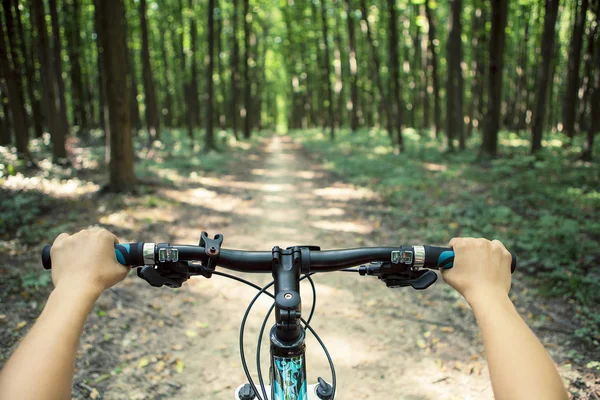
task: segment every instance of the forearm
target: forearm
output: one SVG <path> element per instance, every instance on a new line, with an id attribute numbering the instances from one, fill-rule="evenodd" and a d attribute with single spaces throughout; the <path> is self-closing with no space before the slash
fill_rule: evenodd
<path id="1" fill-rule="evenodd" d="M 551 358 L 542 345 L 520 316 L 506 294 L 483 293 L 479 298 L 470 301 L 478 323 L 482 333 L 486 356 L 495 397 L 499 400 L 542 399 L 548 400 L 568 398 L 564 386 Z"/>
<path id="2" fill-rule="evenodd" d="M 84 291 L 56 288 L 50 296 L 42 314 L 8 361 L 0 374 L 0 398 L 47 400 L 71 399 L 74 362 L 79 340 L 84 324 L 93 305 L 98 296 Z"/>

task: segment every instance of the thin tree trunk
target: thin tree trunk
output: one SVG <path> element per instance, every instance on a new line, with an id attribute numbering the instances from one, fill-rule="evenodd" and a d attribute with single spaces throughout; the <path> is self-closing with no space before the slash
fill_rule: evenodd
<path id="1" fill-rule="evenodd" d="M 23 56 L 24 62 L 27 85 L 27 91 L 30 101 L 32 112 L 32 116 L 34 132 L 36 138 L 42 137 L 43 132 L 44 120 L 40 101 L 34 91 L 34 87 L 38 84 L 35 79 L 35 71 L 33 66 L 34 58 L 34 46 L 32 42 L 31 47 L 31 51 L 28 58 L 28 55 L 25 42 L 25 37 L 20 11 L 18 5 L 18 0 L 11 0 L 15 14 L 15 19 L 17 23 L 17 29 L 19 40 L 20 50 Z"/>
<path id="2" fill-rule="evenodd" d="M 507 19 L 508 0 L 492 0 L 492 23 L 489 50 L 489 78 L 488 82 L 489 86 L 488 106 L 481 150 L 484 157 L 489 159 L 497 157 L 498 133 L 500 122 L 500 113 L 502 94 L 502 88 L 505 40 L 505 30 Z"/>
<path id="3" fill-rule="evenodd" d="M 105 139 L 108 143 L 110 139 L 110 126 L 107 102 L 106 86 L 105 83 L 106 79 L 104 69 L 104 48 L 100 34 L 100 25 L 101 9 L 103 5 L 102 0 L 94 0 L 94 6 L 95 10 L 94 15 L 95 30 L 97 35 L 96 41 L 98 58 L 97 56 L 98 82 L 99 104 L 99 120 L 101 129 L 104 131 Z M 110 153 L 107 149 L 105 159 L 108 163 L 110 160 Z"/>
<path id="4" fill-rule="evenodd" d="M 579 108 L 579 114 L 577 118 L 579 125 L 581 131 L 588 131 L 590 127 L 589 120 L 585 117 L 591 113 L 590 100 L 593 90 L 594 70 L 593 72 L 594 58 L 594 49 L 598 44 L 595 40 L 596 33 L 598 30 L 598 24 L 595 24 L 593 28 L 590 25 L 587 30 L 587 46 L 586 53 L 584 57 L 584 74 L 582 84 L 580 89 L 581 97 Z"/>
<path id="5" fill-rule="evenodd" d="M 562 114 L 563 132 L 571 139 L 575 133 L 575 112 L 577 108 L 577 91 L 579 87 L 579 75 L 581 60 L 581 53 L 583 38 L 583 32 L 586 20 L 586 16 L 588 5 L 588 0 L 576 0 L 576 18 L 570 43 L 566 85 L 567 85 L 562 103 L 563 107 Z"/>
<path id="6" fill-rule="evenodd" d="M 73 120 L 75 125 L 79 126 L 80 131 L 86 131 L 88 126 L 88 121 L 85 108 L 84 86 L 82 80 L 81 57 L 81 30 L 79 22 L 81 16 L 79 0 L 71 0 L 70 7 L 70 21 L 67 25 L 68 35 L 67 33 L 68 43 L 67 47 L 71 68 L 70 72 L 71 82 L 71 95 L 73 111 Z"/>
<path id="7" fill-rule="evenodd" d="M 32 161 L 28 149 L 28 135 L 25 116 L 24 100 L 21 86 L 22 82 L 18 72 L 18 62 L 19 58 L 16 51 L 12 51 L 13 63 L 10 63 L 8 56 L 8 44 L 5 38 L 4 30 L 0 28 L 0 76 L 5 78 L 9 100 L 8 104 L 12 118 L 17 148 L 17 157 L 22 160 Z M 7 25 L 9 37 L 13 31 L 12 15 L 6 15 L 6 20 L 11 22 Z M 14 39 L 11 44 L 11 48 L 16 49 Z"/>
<path id="8" fill-rule="evenodd" d="M 5 94 L 4 79 L 0 69 L 0 112 L 2 112 L 2 115 L 0 115 L 0 146 L 10 146 L 12 142 L 11 127 L 8 108 L 7 106 L 8 102 L 7 96 Z"/>
<path id="9" fill-rule="evenodd" d="M 236 139 L 239 139 L 237 129 L 237 118 L 239 113 L 237 100 L 239 92 L 238 88 L 239 82 L 239 70 L 238 66 L 239 60 L 239 45 L 237 33 L 238 19 L 238 0 L 233 0 L 232 30 L 232 41 L 233 50 L 231 58 L 231 124 L 234 135 Z"/>
<path id="10" fill-rule="evenodd" d="M 44 96 L 44 103 L 46 106 L 46 112 L 52 143 L 52 150 L 54 162 L 62 162 L 67 156 L 65 145 L 66 128 L 62 122 L 59 112 L 61 103 L 59 98 L 57 76 L 54 69 L 54 63 L 51 55 L 49 51 L 50 47 L 45 18 L 44 6 L 41 0 L 32 0 L 32 9 L 37 30 L 38 46 L 40 53 L 40 67 L 42 79 L 42 84 Z"/>
<path id="11" fill-rule="evenodd" d="M 428 33 L 424 32 L 421 38 L 420 44 L 419 42 L 421 58 L 421 66 L 420 76 L 421 80 L 420 84 L 419 99 L 423 107 L 422 126 L 425 129 L 429 129 L 430 125 L 430 104 L 428 92 L 428 88 L 429 82 L 428 77 L 430 69 L 429 61 L 428 46 L 429 41 L 428 37 Z M 419 16 L 422 20 L 426 20 L 425 9 L 424 5 L 419 6 Z"/>
<path id="12" fill-rule="evenodd" d="M 244 32 L 244 111 L 243 115 L 244 121 L 244 136 L 246 139 L 250 138 L 251 132 L 250 117 L 251 111 L 251 93 L 250 70 L 250 38 L 251 30 L 249 14 L 249 0 L 243 0 Z"/>
<path id="13" fill-rule="evenodd" d="M 396 23 L 397 19 L 395 6 L 396 2 L 395 0 L 388 0 L 389 26 L 390 37 L 388 42 L 389 46 L 391 89 L 393 96 L 390 96 L 392 111 L 391 116 L 395 116 L 395 121 L 388 122 L 388 126 L 396 125 L 397 139 L 400 151 L 404 151 L 404 145 L 402 133 L 402 101 L 400 96 L 401 88 L 399 76 L 398 37 L 398 35 Z"/>
<path id="14" fill-rule="evenodd" d="M 150 59 L 148 32 L 146 13 L 146 0 L 140 0 L 140 5 L 139 9 L 140 17 L 140 23 L 142 39 L 141 56 L 142 56 L 143 76 L 145 103 L 146 107 L 145 114 L 149 135 L 151 141 L 160 140 L 160 126 L 156 96 L 154 86 L 152 69 Z"/>
<path id="15" fill-rule="evenodd" d="M 325 82 L 327 86 L 328 110 L 328 124 L 330 128 L 330 139 L 334 141 L 335 135 L 334 118 L 332 85 L 330 77 L 331 73 L 330 58 L 329 54 L 328 31 L 327 17 L 326 0 L 320 0 L 321 4 L 322 33 L 324 43 L 325 57 L 324 67 Z"/>
<path id="16" fill-rule="evenodd" d="M 591 161 L 593 158 L 594 139 L 600 130 L 600 46 L 596 45 L 595 48 L 595 54 L 592 56 L 594 65 L 590 75 L 590 84 L 591 88 L 590 99 L 590 107 L 591 111 L 589 115 L 590 121 L 582 156 L 583 160 Z M 598 29 L 598 25 L 600 22 L 600 6 L 596 3 L 594 12 L 596 25 L 594 40 L 596 42 L 600 41 L 600 29 Z"/>
<path id="17" fill-rule="evenodd" d="M 366 0 L 360 0 L 363 21 L 366 25 L 366 29 L 367 41 L 369 45 L 372 59 L 374 64 L 373 73 L 376 84 L 380 94 L 380 103 L 386 115 L 388 133 L 393 143 L 393 120 L 391 106 L 386 96 L 386 94 L 383 88 L 383 84 L 380 73 L 380 63 L 379 56 L 375 47 L 373 35 L 369 24 L 366 4 Z"/>
<path id="18" fill-rule="evenodd" d="M 545 12 L 541 51 L 542 51 L 542 63 L 539 67 L 539 73 L 537 85 L 538 90 L 537 94 L 532 131 L 532 145 L 531 152 L 534 153 L 538 151 L 542 148 L 542 132 L 544 124 L 544 120 L 546 107 L 546 99 L 548 84 L 550 64 L 552 60 L 552 53 L 554 45 L 555 35 L 555 26 L 558 10 L 559 0 L 545 0 Z"/>
<path id="19" fill-rule="evenodd" d="M 432 81 L 434 101 L 434 136 L 437 138 L 441 129 L 441 112 L 440 89 L 438 74 L 438 64 L 435 46 L 436 37 L 435 24 L 432 11 L 429 6 L 428 1 L 425 2 L 425 7 L 429 28 L 428 36 L 432 70 Z"/>
<path id="20" fill-rule="evenodd" d="M 481 49 L 484 46 L 481 40 L 482 32 L 485 28 L 485 22 L 483 18 L 483 9 L 477 6 L 472 17 L 472 54 L 471 69 L 473 74 L 472 78 L 471 93 L 472 98 L 470 107 L 467 137 L 471 137 L 473 128 L 476 127 L 481 129 L 480 125 L 483 116 L 480 112 L 480 105 L 483 101 L 482 94 L 483 96 L 483 76 L 484 72 L 483 65 L 483 57 Z"/>
<path id="21" fill-rule="evenodd" d="M 462 151 L 465 147 L 464 133 L 463 126 L 463 80 L 461 67 L 462 55 L 461 30 L 461 24 L 460 15 L 462 11 L 462 0 L 450 0 L 450 22 L 449 35 L 447 43 L 447 57 L 448 73 L 446 96 L 446 133 L 448 140 L 448 146 L 451 152 L 454 148 L 453 138 L 459 138 L 459 146 Z"/>
<path id="22" fill-rule="evenodd" d="M 316 111 L 318 115 L 318 121 L 317 125 L 323 127 L 325 119 L 324 114 L 325 106 L 322 94 L 322 88 L 324 83 L 326 83 L 323 71 L 324 69 L 320 43 L 322 39 L 322 35 L 314 33 L 315 37 L 314 41 L 315 45 L 316 61 L 316 69 L 314 86 L 315 88 L 313 95 L 314 100 L 312 104 L 316 104 Z M 312 22 L 316 31 L 318 32 L 318 10 L 316 5 L 316 1 L 310 1 L 311 5 Z"/>
<path id="23" fill-rule="evenodd" d="M 358 90 L 357 81 L 358 67 L 356 47 L 354 21 L 354 12 L 351 4 L 351 0 L 346 0 L 346 8 L 348 31 L 348 41 L 349 47 L 348 51 L 349 77 L 351 93 L 350 101 L 348 105 L 348 108 L 350 112 L 350 124 L 352 132 L 356 132 L 358 128 Z"/>
<path id="24" fill-rule="evenodd" d="M 513 122 L 514 127 L 519 130 L 525 130 L 527 125 L 526 121 L 528 92 L 527 81 L 527 64 L 529 57 L 528 53 L 529 45 L 529 39 L 530 35 L 529 33 L 530 23 L 529 18 L 531 7 L 527 6 L 523 6 L 522 12 L 526 19 L 525 28 L 519 65 L 518 67 L 519 79 L 516 96 L 517 109 L 515 113 L 515 119 Z"/>
<path id="25" fill-rule="evenodd" d="M 223 48 L 222 40 L 223 24 L 224 15 L 222 9 L 221 3 L 217 2 L 216 7 L 220 10 L 219 17 L 217 20 L 216 36 L 217 46 L 217 59 L 219 82 L 219 86 L 222 98 L 222 102 L 218 102 L 218 116 L 219 126 L 222 130 L 226 128 L 226 123 L 228 119 L 226 106 L 227 102 L 227 87 L 224 79 L 225 71 L 222 60 Z"/>
<path id="26" fill-rule="evenodd" d="M 343 113 L 344 95 L 343 91 L 344 87 L 343 82 L 344 81 L 342 63 L 342 42 L 340 30 L 340 22 L 338 16 L 338 11 L 334 9 L 335 15 L 335 38 L 334 61 L 335 59 L 334 68 L 336 80 L 335 81 L 335 92 L 337 97 L 338 103 L 336 117 L 336 125 L 338 129 L 341 129 L 343 122 Z"/>
<path id="27" fill-rule="evenodd" d="M 4 65 L 4 69 L 0 74 L 5 77 L 7 84 L 9 101 L 15 134 L 18 159 L 24 159 L 30 161 L 30 156 L 28 147 L 29 141 L 29 134 L 27 125 L 23 87 L 23 82 L 21 76 L 20 56 L 18 50 L 16 26 L 11 8 L 10 0 L 3 0 L 8 41 L 5 40 L 3 29 L 0 27 L 0 63 Z M 10 45 L 10 55 L 12 59 L 12 66 L 8 57 L 9 51 L 8 46 Z"/>
<path id="28" fill-rule="evenodd" d="M 205 146 L 205 150 L 211 150 L 215 148 L 213 129 L 213 100 L 214 102 L 213 83 L 214 57 L 214 42 L 215 38 L 214 31 L 214 22 L 215 0 L 208 0 L 208 48 L 207 86 L 206 123 Z"/>
<path id="29" fill-rule="evenodd" d="M 142 124 L 137 97 L 138 93 L 138 87 L 137 74 L 135 66 L 135 59 L 132 46 L 127 46 L 127 69 L 131 80 L 130 91 L 130 103 L 132 128 L 136 134 L 142 128 Z M 125 33 L 129 43 L 133 43 L 134 39 L 134 35 L 128 25 L 128 19 L 125 17 L 124 24 Z"/>
<path id="30" fill-rule="evenodd" d="M 166 113 L 164 117 L 164 123 L 166 127 L 173 127 L 173 101 L 171 91 L 171 82 L 169 76 L 169 67 L 166 40 L 161 40 L 161 47 L 162 59 L 164 67 L 164 76 L 165 82 L 164 89 L 165 93 L 164 102 L 165 100 L 164 106 Z M 166 25 L 165 30 L 169 28 Z"/>
<path id="31" fill-rule="evenodd" d="M 110 43 L 110 46 L 104 46 L 104 64 L 105 76 L 112 78 L 106 81 L 107 99 L 111 137 L 110 144 L 109 187 L 111 191 L 120 192 L 130 190 L 135 183 L 133 144 L 130 114 L 131 110 L 129 97 L 131 93 L 126 59 L 128 55 L 124 22 L 124 7 L 123 0 L 95 0 L 103 4 L 95 11 L 100 12 L 98 17 L 100 38 L 102 43 Z"/>
<path id="32" fill-rule="evenodd" d="M 67 115 L 67 110 L 65 92 L 65 87 L 63 78 L 62 55 L 62 48 L 60 34 L 60 24 L 57 9 L 56 0 L 49 0 L 52 28 L 53 44 L 52 48 L 53 54 L 54 69 L 56 76 L 58 101 L 59 99 L 58 108 L 60 120 L 59 120 L 66 134 L 68 135 L 70 131 Z"/>

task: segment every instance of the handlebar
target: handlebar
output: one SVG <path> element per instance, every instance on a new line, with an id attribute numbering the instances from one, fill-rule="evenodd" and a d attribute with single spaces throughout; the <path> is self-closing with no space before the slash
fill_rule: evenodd
<path id="1" fill-rule="evenodd" d="M 242 272 L 265 273 L 273 272 L 273 253 L 269 251 L 249 251 L 207 248 L 202 246 L 176 245 L 137 242 L 135 243 L 115 244 L 115 252 L 116 260 L 124 266 L 139 267 L 147 265 L 154 265 L 160 262 L 195 261 L 206 262 L 210 259 L 214 259 L 217 266 Z M 315 247 L 297 247 L 303 250 L 302 263 L 308 267 L 311 272 L 331 272 L 371 262 L 384 262 L 396 264 L 402 264 L 415 269 L 448 269 L 453 267 L 455 253 L 452 248 L 425 245 L 423 246 L 377 247 L 322 251 Z M 42 262 L 45 269 L 52 269 L 49 244 L 42 250 Z M 511 274 L 515 271 L 517 264 L 517 257 L 511 252 L 512 259 L 511 266 Z M 211 255 L 211 251 L 218 252 Z"/>

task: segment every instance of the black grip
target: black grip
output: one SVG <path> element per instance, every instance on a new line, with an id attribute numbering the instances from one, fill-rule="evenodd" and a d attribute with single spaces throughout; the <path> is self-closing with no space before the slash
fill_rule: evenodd
<path id="1" fill-rule="evenodd" d="M 135 243 L 115 244 L 115 256 L 117 261 L 124 266 L 144 266 L 143 249 L 144 242 L 139 242 Z M 52 266 L 50 252 L 52 246 L 48 245 L 42 249 L 42 264 L 45 269 L 51 269 Z"/>
<path id="2" fill-rule="evenodd" d="M 453 267 L 454 257 L 454 249 L 447 247 L 430 246 L 424 245 L 425 253 L 425 257 L 424 268 L 437 269 L 448 269 Z M 517 262 L 517 257 L 511 252 L 512 259 L 511 264 L 511 274 L 516 270 Z"/>

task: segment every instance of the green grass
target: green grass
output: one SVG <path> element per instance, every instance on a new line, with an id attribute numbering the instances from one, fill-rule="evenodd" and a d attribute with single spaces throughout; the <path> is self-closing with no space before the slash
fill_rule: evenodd
<path id="1" fill-rule="evenodd" d="M 541 295 L 573 300 L 582 328 L 576 332 L 580 337 L 600 336 L 600 274 L 596 266 L 600 260 L 600 164 L 579 162 L 577 142 L 573 148 L 563 149 L 560 135 L 550 137 L 543 152 L 535 156 L 529 155 L 528 137 L 503 131 L 500 136 L 500 158 L 484 166 L 477 161 L 478 137 L 469 139 L 467 152 L 441 152 L 442 143 L 409 129 L 405 131 L 406 151 L 396 156 L 385 131 L 375 130 L 353 133 L 346 130 L 339 131 L 335 143 L 330 141 L 326 133 L 319 130 L 307 130 L 291 132 L 325 167 L 355 184 L 368 187 L 380 194 L 394 207 L 393 223 L 399 227 L 398 232 L 406 237 L 419 238 L 430 244 L 445 244 L 453 236 L 472 236 L 500 239 L 519 256 L 519 270 L 529 275 Z"/>

